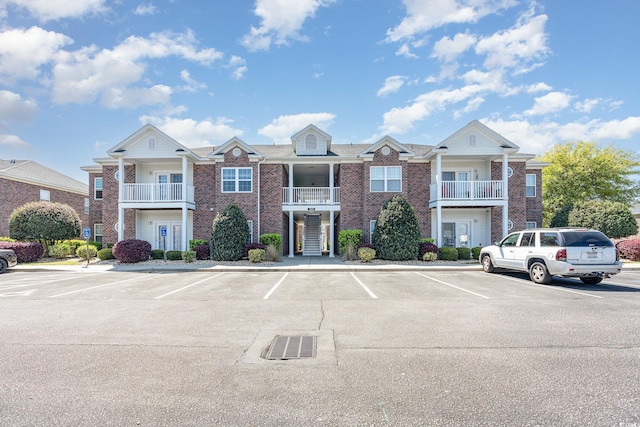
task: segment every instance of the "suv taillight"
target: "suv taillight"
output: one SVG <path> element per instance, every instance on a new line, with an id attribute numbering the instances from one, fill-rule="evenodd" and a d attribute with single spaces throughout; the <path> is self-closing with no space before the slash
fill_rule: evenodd
<path id="1" fill-rule="evenodd" d="M 567 260 L 567 253 L 566 249 L 561 249 L 559 250 L 558 250 L 555 257 L 557 261 L 561 261 L 566 262 Z"/>

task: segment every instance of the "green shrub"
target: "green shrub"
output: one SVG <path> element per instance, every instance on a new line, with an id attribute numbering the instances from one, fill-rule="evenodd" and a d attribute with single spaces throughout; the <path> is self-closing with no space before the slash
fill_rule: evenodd
<path id="1" fill-rule="evenodd" d="M 423 261 L 433 261 L 437 260 L 437 254 L 433 252 L 425 252 L 423 255 Z"/>
<path id="2" fill-rule="evenodd" d="M 427 238 L 420 238 L 419 244 L 425 243 L 429 243 L 433 244 L 434 243 L 434 239 L 429 237 Z"/>
<path id="3" fill-rule="evenodd" d="M 0 237 L 0 242 L 16 242 L 16 240 L 9 237 Z"/>
<path id="4" fill-rule="evenodd" d="M 27 203 L 15 209 L 11 214 L 9 218 L 9 232 L 11 238 L 21 241 L 36 241 L 41 243 L 47 248 L 55 244 L 55 242 L 76 238 L 81 235 L 81 221 L 79 216 L 71 206 L 65 204 L 52 202 L 39 201 Z"/>
<path id="5" fill-rule="evenodd" d="M 282 235 L 275 233 L 266 233 L 261 235 L 259 241 L 266 246 L 273 245 L 280 254 L 282 250 Z"/>
<path id="6" fill-rule="evenodd" d="M 265 260 L 268 261 L 272 262 L 276 262 L 280 261 L 281 257 L 280 252 L 274 245 L 270 244 L 266 246 L 265 253 Z"/>
<path id="7" fill-rule="evenodd" d="M 67 244 L 63 243 L 59 243 L 49 247 L 49 256 L 58 259 L 63 259 L 69 256 L 70 254 L 70 248 Z"/>
<path id="8" fill-rule="evenodd" d="M 191 251 L 185 251 L 181 252 L 181 256 L 182 260 L 186 263 L 192 263 L 196 258 L 196 251 L 195 251 L 189 250 Z"/>
<path id="9" fill-rule="evenodd" d="M 438 258 L 442 260 L 457 261 L 458 259 L 458 252 L 456 248 L 450 247 L 442 247 L 440 248 L 439 249 Z"/>
<path id="10" fill-rule="evenodd" d="M 231 203 L 221 212 L 215 217 L 212 227 L 211 250 L 211 259 L 217 261 L 236 261 L 242 259 L 244 254 L 244 248 L 250 236 L 250 232 L 247 220 L 241 209 L 235 204 Z"/>
<path id="11" fill-rule="evenodd" d="M 471 250 L 472 258 L 478 261 L 480 253 L 482 249 L 482 247 L 472 247 Z"/>
<path id="12" fill-rule="evenodd" d="M 600 231 L 609 237 L 615 239 L 635 235 L 638 231 L 638 225 L 636 220 L 629 207 L 621 202 L 593 201 L 576 202 L 568 217 L 568 226 L 573 227 L 583 227 L 592 228 Z"/>
<path id="13" fill-rule="evenodd" d="M 200 239 L 193 239 L 189 241 L 189 250 L 195 250 L 195 247 L 201 245 L 208 245 L 209 243 L 208 241 Z"/>
<path id="14" fill-rule="evenodd" d="M 253 263 L 259 263 L 265 260 L 265 250 L 261 249 L 250 249 L 248 255 L 249 261 Z"/>
<path id="15" fill-rule="evenodd" d="M 112 248 L 103 248 L 97 252 L 97 257 L 101 260 L 108 260 L 116 258 L 114 257 L 112 252 Z"/>
<path id="16" fill-rule="evenodd" d="M 152 249 L 150 255 L 151 259 L 156 260 L 160 259 L 164 259 L 164 250 L 160 249 Z"/>
<path id="17" fill-rule="evenodd" d="M 338 234 L 339 250 L 341 255 L 344 255 L 344 253 L 347 249 L 348 246 L 351 246 L 355 253 L 355 249 L 358 248 L 362 241 L 363 235 L 362 230 L 350 229 L 342 230 Z"/>
<path id="18" fill-rule="evenodd" d="M 182 251 L 174 250 L 169 250 L 171 251 L 166 251 L 165 254 L 167 260 L 177 261 L 182 259 Z"/>
<path id="19" fill-rule="evenodd" d="M 471 249 L 467 247 L 460 247 L 456 248 L 456 249 L 458 253 L 458 259 L 461 260 L 469 260 L 471 255 Z"/>
<path id="20" fill-rule="evenodd" d="M 373 244 L 375 245 L 378 258 L 397 261 L 402 260 L 413 260 L 418 259 L 419 252 L 420 232 L 419 225 L 413 207 L 400 195 L 395 195 L 386 202 L 385 202 L 377 218 L 373 236 Z"/>
<path id="21" fill-rule="evenodd" d="M 77 247 L 75 253 L 76 257 L 84 259 L 86 259 L 88 253 L 88 258 L 93 258 L 97 256 L 97 249 L 95 246 L 89 245 L 87 247 L 86 243 L 85 245 Z"/>
<path id="22" fill-rule="evenodd" d="M 357 253 L 359 258 L 362 262 L 369 262 L 373 259 L 375 258 L 376 252 L 375 250 L 367 247 L 362 247 L 360 248 L 359 248 Z"/>

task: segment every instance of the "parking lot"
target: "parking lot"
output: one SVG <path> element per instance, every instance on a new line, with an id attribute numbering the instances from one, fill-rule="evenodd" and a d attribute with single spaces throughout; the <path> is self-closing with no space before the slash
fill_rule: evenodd
<path id="1" fill-rule="evenodd" d="M 157 273 L 87 270 L 44 273 L 13 271 L 0 277 L 0 425 L 475 425 L 583 425 L 640 426 L 640 272 L 624 272 L 598 285 L 584 285 L 578 280 L 558 279 L 551 285 L 535 285 L 524 274 L 488 274 L 477 271 L 398 271 L 254 272 L 210 271 Z M 316 336 L 316 357 L 291 360 L 267 360 L 261 356 L 276 336 Z"/>

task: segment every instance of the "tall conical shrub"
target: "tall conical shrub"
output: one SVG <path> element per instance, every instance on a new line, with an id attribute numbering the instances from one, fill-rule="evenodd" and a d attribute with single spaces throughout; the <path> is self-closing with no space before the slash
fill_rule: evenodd
<path id="1" fill-rule="evenodd" d="M 241 209 L 235 204 L 231 203 L 221 212 L 216 215 L 212 225 L 211 248 L 211 259 L 218 261 L 234 261 L 242 259 L 244 252 L 244 248 L 247 243 L 250 236 L 250 232 L 247 220 Z"/>
<path id="2" fill-rule="evenodd" d="M 373 236 L 373 240 L 376 250 L 376 257 L 389 260 L 412 260 L 417 259 L 419 251 L 420 235 L 419 225 L 413 207 L 400 195 L 395 195 L 384 204 L 377 218 Z"/>

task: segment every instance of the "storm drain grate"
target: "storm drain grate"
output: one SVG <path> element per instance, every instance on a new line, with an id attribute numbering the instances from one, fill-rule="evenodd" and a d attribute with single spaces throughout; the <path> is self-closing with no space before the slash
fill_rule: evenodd
<path id="1" fill-rule="evenodd" d="M 302 358 L 312 358 L 316 356 L 316 336 L 276 336 L 269 348 L 265 357 L 266 359 L 273 360 L 301 359 Z"/>

